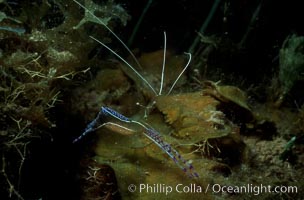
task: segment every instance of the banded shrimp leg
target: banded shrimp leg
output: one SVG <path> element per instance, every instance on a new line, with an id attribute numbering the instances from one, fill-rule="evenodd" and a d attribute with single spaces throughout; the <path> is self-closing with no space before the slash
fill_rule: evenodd
<path id="1" fill-rule="evenodd" d="M 85 136 L 89 133 L 94 131 L 104 126 L 110 129 L 118 128 L 122 130 L 117 132 L 127 135 L 133 135 L 136 131 L 120 124 L 111 122 L 105 122 L 98 126 L 98 122 L 102 116 L 109 116 L 115 118 L 121 122 L 128 123 L 132 123 L 140 126 L 143 130 L 143 134 L 155 144 L 169 156 L 176 164 L 180 168 L 191 178 L 197 178 L 199 177 L 198 173 L 194 171 L 193 165 L 184 159 L 178 151 L 174 149 L 171 145 L 163 140 L 160 133 L 154 129 L 138 121 L 129 118 L 108 107 L 103 106 L 95 119 L 90 123 L 82 134 L 72 142 L 75 143 L 79 141 Z"/>

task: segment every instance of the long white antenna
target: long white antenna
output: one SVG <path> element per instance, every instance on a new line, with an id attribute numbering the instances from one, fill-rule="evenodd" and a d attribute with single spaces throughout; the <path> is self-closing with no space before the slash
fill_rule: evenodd
<path id="1" fill-rule="evenodd" d="M 87 12 L 91 15 L 101 24 L 118 40 L 130 54 L 135 61 L 137 65 L 141 68 L 142 68 L 139 62 L 136 58 L 135 56 L 125 43 L 112 31 L 109 27 L 92 12 L 83 5 L 77 1 L 76 0 L 72 0 L 81 7 Z"/>
<path id="2" fill-rule="evenodd" d="M 87 12 L 90 14 L 101 24 L 120 42 L 131 55 L 139 67 L 142 68 L 135 56 L 125 43 L 113 32 L 105 23 L 96 16 L 95 16 L 93 12 L 92 12 L 83 5 L 77 1 L 76 0 L 72 0 L 81 7 Z M 130 68 L 132 69 L 139 78 L 143 80 L 154 93 L 156 96 L 157 94 L 157 93 L 153 87 L 151 85 L 136 69 L 123 58 L 114 51 L 109 47 L 97 39 L 92 36 L 89 37 L 91 38 L 106 48 L 116 56 L 122 61 Z"/>
<path id="3" fill-rule="evenodd" d="M 185 55 L 186 53 L 189 57 L 189 58 L 188 62 L 184 68 L 175 81 L 172 85 L 168 93 L 166 94 L 169 95 L 176 84 L 182 75 L 185 71 L 189 65 L 191 61 L 192 56 L 191 53 L 189 53 L 185 52 Z"/>
<path id="4" fill-rule="evenodd" d="M 165 62 L 166 60 L 166 42 L 167 44 L 166 32 L 164 32 L 164 42 L 163 57 L 163 63 L 162 68 L 161 79 L 161 83 L 159 93 L 159 95 L 161 95 L 163 87 L 164 79 Z"/>
<path id="5" fill-rule="evenodd" d="M 135 74 L 142 79 L 155 94 L 156 96 L 157 94 L 157 93 L 154 89 L 146 79 L 131 65 L 123 58 L 113 50 L 109 47 L 97 39 L 92 36 L 89 37 L 94 40 L 98 43 L 102 45 L 102 46 L 106 48 L 112 53 L 116 56 L 122 61 L 131 69 L 132 69 Z"/>

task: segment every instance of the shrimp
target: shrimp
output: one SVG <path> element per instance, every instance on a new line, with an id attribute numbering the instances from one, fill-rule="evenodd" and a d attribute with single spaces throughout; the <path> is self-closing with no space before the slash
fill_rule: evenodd
<path id="1" fill-rule="evenodd" d="M 139 121 L 131 119 L 108 107 L 102 106 L 99 112 L 96 117 L 93 121 L 89 123 L 84 131 L 80 136 L 73 140 L 73 143 L 76 143 L 89 133 L 94 131 L 102 127 L 105 127 L 116 132 L 120 134 L 127 135 L 131 135 L 137 132 L 141 132 L 149 139 L 155 144 L 171 158 L 176 164 L 180 168 L 191 178 L 198 178 L 199 176 L 190 162 L 186 161 L 170 144 L 166 142 L 162 139 L 162 135 L 148 124 L 145 124 Z M 92 39 L 104 47 L 108 50 L 119 59 L 140 78 L 145 85 L 152 91 L 155 97 L 163 95 L 165 75 L 166 51 L 166 47 L 167 41 L 166 32 L 164 32 L 164 38 L 163 61 L 161 75 L 160 86 L 159 90 L 154 89 L 147 79 L 137 71 L 135 67 L 134 67 L 122 57 L 108 46 L 93 36 L 88 36 Z M 138 61 L 132 52 L 122 40 L 105 24 L 88 9 L 77 1 L 73 0 L 76 3 L 81 7 L 107 29 L 124 47 L 128 51 L 135 61 L 140 68 L 140 65 Z M 176 85 L 178 81 L 181 77 L 188 67 L 191 61 L 191 53 L 184 53 L 190 57 L 187 63 L 171 86 L 166 95 L 170 95 L 173 89 Z M 137 128 L 128 128 L 128 124 L 132 124 L 137 126 Z"/>

